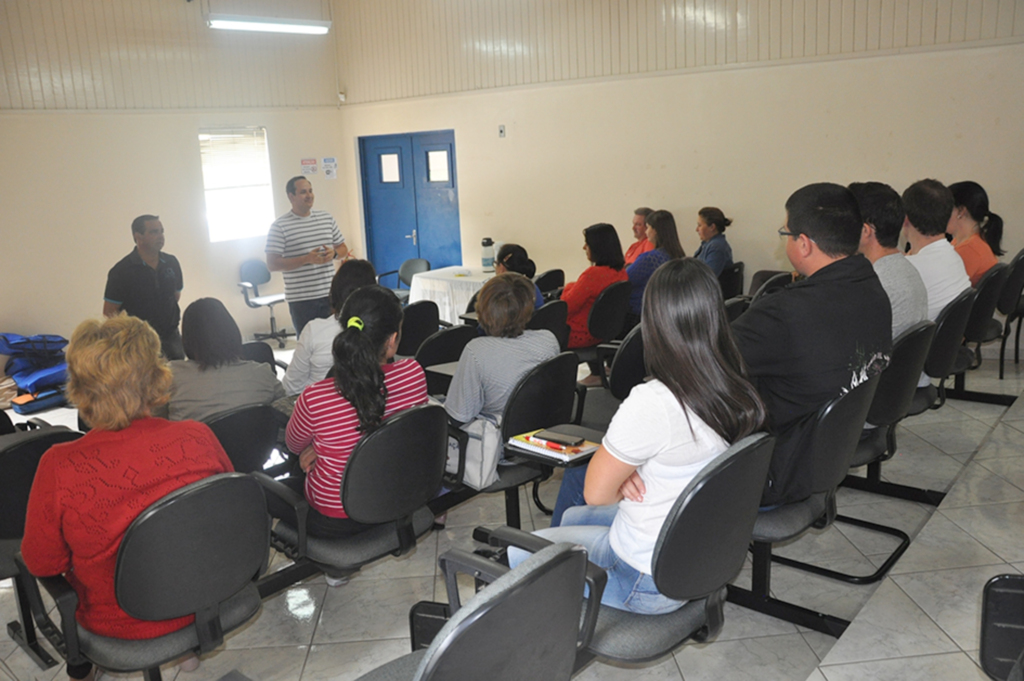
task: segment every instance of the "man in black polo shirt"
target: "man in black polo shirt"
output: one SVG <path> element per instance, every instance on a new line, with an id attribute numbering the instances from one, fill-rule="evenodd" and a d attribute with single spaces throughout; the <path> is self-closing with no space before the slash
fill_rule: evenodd
<path id="1" fill-rule="evenodd" d="M 778 232 L 786 241 L 786 254 L 794 269 L 807 278 L 759 300 L 731 326 L 752 381 L 765 402 L 777 440 L 762 504 L 770 506 L 802 500 L 810 495 L 803 439 L 821 406 L 885 368 L 891 351 L 891 314 L 889 300 L 869 260 L 857 253 L 863 224 L 856 199 L 846 187 L 823 183 L 806 186 L 793 194 L 786 203 L 787 222 Z"/>
<path id="2" fill-rule="evenodd" d="M 160 252 L 164 245 L 164 229 L 157 215 L 141 215 L 132 222 L 132 233 L 137 247 L 109 271 L 104 296 L 103 314 L 109 318 L 123 311 L 148 322 L 160 336 L 164 356 L 168 359 L 185 359 L 178 326 L 180 319 L 179 301 L 183 283 L 180 265 L 174 256 Z"/>

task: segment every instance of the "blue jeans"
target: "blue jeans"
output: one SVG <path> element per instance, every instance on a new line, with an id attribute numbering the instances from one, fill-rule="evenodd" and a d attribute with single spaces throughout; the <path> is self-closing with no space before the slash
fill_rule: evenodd
<path id="1" fill-rule="evenodd" d="M 584 498 L 584 486 L 588 465 L 583 465 L 574 467 L 565 468 L 562 480 L 554 507 L 551 523 L 551 527 L 557 527 L 563 524 L 563 515 L 568 508 L 583 506 L 587 503 Z"/>
<path id="2" fill-rule="evenodd" d="M 606 570 L 608 580 L 601 601 L 602 605 L 639 614 L 665 614 L 679 609 L 684 603 L 667 597 L 658 592 L 651 575 L 636 570 L 616 555 L 609 542 L 610 528 L 618 509 L 617 505 L 602 506 L 581 506 L 570 508 L 564 515 L 561 526 L 537 531 L 533 533 L 554 542 L 568 542 L 582 545 L 587 551 L 589 561 Z M 523 561 L 529 553 L 511 546 L 508 551 L 509 565 L 514 567 Z"/>
<path id="3" fill-rule="evenodd" d="M 291 317 L 296 329 L 296 338 L 298 338 L 306 324 L 313 319 L 320 318 L 328 318 L 332 313 L 328 296 L 324 298 L 291 302 L 288 303 Z"/>

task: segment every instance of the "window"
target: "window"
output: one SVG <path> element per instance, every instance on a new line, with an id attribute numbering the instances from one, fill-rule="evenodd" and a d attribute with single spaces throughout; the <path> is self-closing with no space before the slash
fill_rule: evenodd
<path id="1" fill-rule="evenodd" d="M 199 130 L 199 141 L 205 192 L 206 213 L 210 242 L 218 242 L 266 234 L 275 216 L 265 127 Z"/>

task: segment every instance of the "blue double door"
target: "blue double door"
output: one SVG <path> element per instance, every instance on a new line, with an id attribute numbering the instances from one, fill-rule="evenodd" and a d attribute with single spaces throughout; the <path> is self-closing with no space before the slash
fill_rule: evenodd
<path id="1" fill-rule="evenodd" d="M 360 161 L 363 186 L 368 257 L 378 272 L 396 271 L 405 260 L 413 258 L 427 259 L 434 268 L 461 264 L 461 244 L 455 156 L 454 130 L 406 134 L 364 137 L 359 140 Z M 384 283 L 394 285 L 390 278 Z"/>

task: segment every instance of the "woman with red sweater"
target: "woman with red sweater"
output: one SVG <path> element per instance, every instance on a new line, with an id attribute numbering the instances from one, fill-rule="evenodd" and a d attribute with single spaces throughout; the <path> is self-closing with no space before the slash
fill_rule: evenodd
<path id="1" fill-rule="evenodd" d="M 130 616 L 119 607 L 113 587 L 117 552 L 126 529 L 147 507 L 175 490 L 209 476 L 234 469 L 211 429 L 194 421 L 173 422 L 150 417 L 152 409 L 167 402 L 172 376 L 160 353 L 160 340 L 152 327 L 138 318 L 122 315 L 102 321 L 85 321 L 75 330 L 67 350 L 68 376 L 67 394 L 92 429 L 79 440 L 53 446 L 40 460 L 28 504 L 22 552 L 26 565 L 35 576 L 65 575 L 79 597 L 76 619 L 83 628 L 99 635 L 124 639 L 146 639 L 165 635 L 193 623 L 191 616 L 161 621 L 141 621 Z M 93 679 L 92 665 L 68 665 L 68 676 L 73 679 Z M 199 662 L 192 656 L 182 666 L 193 669 Z"/>
<path id="2" fill-rule="evenodd" d="M 594 346 L 601 341 L 589 334 L 588 321 L 590 312 L 597 298 L 604 289 L 614 283 L 628 280 L 623 253 L 617 233 L 612 225 L 600 222 L 583 230 L 585 241 L 583 249 L 591 265 L 579 276 L 578 280 L 565 286 L 560 297 L 568 306 L 567 322 L 571 328 L 568 345 L 570 349 Z M 586 385 L 600 385 L 600 377 L 597 372 L 603 369 L 598 366 L 591 366 L 592 375 L 581 381 Z"/>

